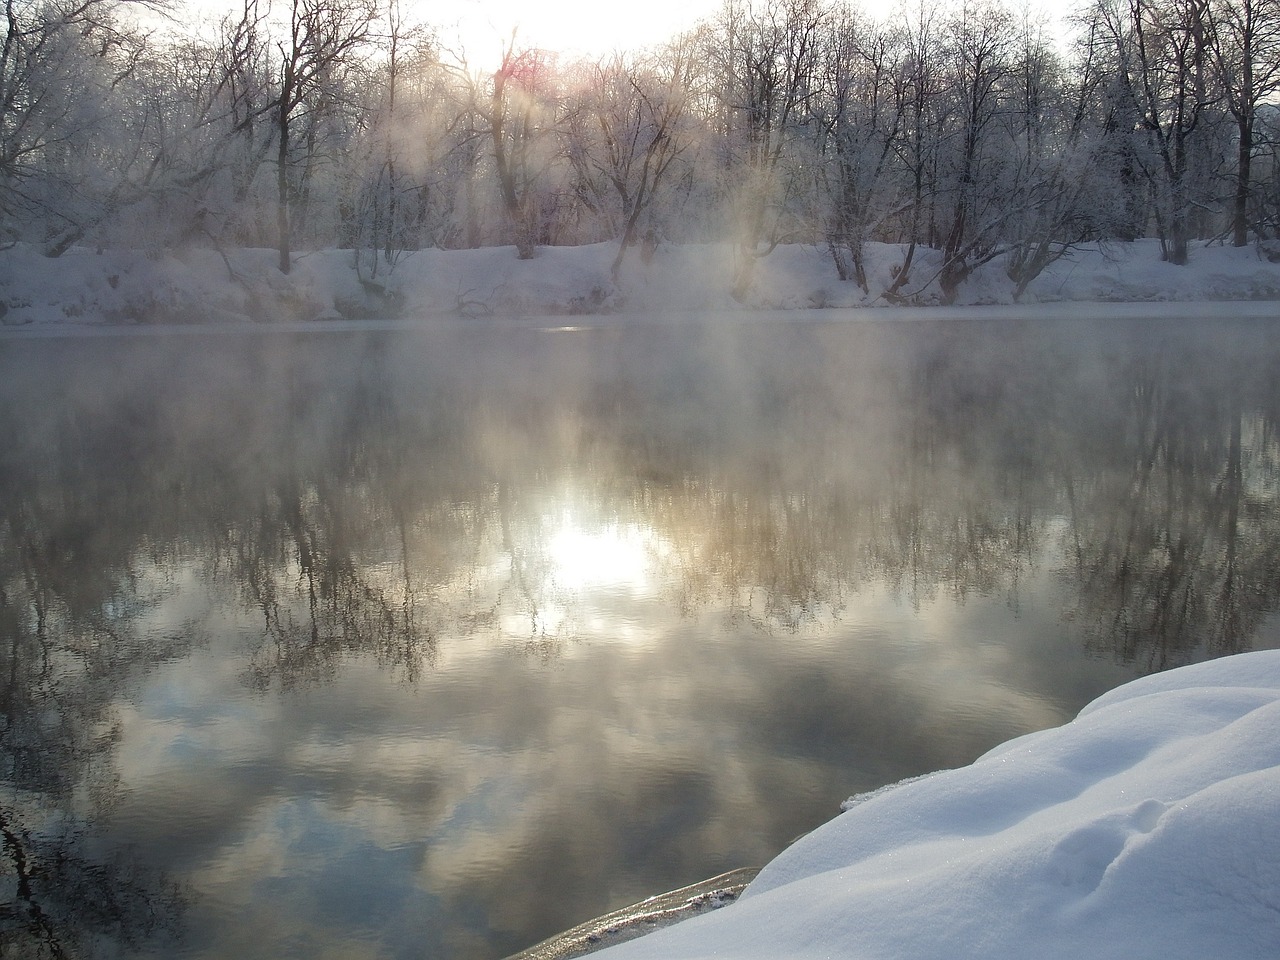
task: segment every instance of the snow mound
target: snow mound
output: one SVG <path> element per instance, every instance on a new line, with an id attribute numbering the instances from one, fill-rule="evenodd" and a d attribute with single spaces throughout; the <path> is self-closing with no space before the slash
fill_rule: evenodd
<path id="1" fill-rule="evenodd" d="M 1072 723 L 1007 742 L 967 767 L 917 779 L 849 801 L 842 815 L 790 847 L 763 870 L 736 905 L 601 953 L 602 960 L 860 958 L 923 960 L 1059 958 L 1273 958 L 1280 938 L 1280 651 L 1265 651 L 1204 663 L 1132 682 L 1094 701 Z"/>

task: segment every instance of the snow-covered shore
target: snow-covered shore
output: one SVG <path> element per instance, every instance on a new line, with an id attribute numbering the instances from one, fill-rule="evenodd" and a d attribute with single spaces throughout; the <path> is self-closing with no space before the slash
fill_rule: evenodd
<path id="1" fill-rule="evenodd" d="M 1199 664 L 1131 682 L 1092 702 L 1072 723 L 1009 741 L 962 769 L 941 772 L 848 800 L 844 814 L 792 845 L 763 870 L 735 904 L 596 954 L 602 960 L 685 960 L 726 956 L 741 960 L 926 960 L 1060 958 L 1273 958 L 1280 938 L 1280 651 L 1262 651 Z"/>
<path id="2" fill-rule="evenodd" d="M 392 269 L 384 261 L 372 277 L 368 258 L 358 271 L 351 251 L 334 250 L 299 255 L 288 277 L 277 271 L 275 251 L 255 249 L 218 252 L 201 248 L 175 252 L 75 249 L 52 261 L 31 245 L 17 244 L 0 252 L 0 326 L 54 324 L 169 324 L 265 321 L 359 320 L 390 317 L 565 315 L 721 310 L 782 310 L 889 306 L 879 295 L 903 257 L 898 246 L 878 244 L 868 246 L 869 294 L 837 278 L 831 258 L 822 246 L 783 246 L 758 262 L 754 284 L 743 304 L 730 298 L 731 250 L 727 245 L 667 245 L 644 264 L 637 251 L 629 258 L 616 285 L 609 275 L 617 245 L 541 248 L 533 260 L 519 261 L 511 247 L 455 251 L 426 250 L 401 256 Z M 1155 241 L 1085 247 L 1048 267 L 1023 296 L 1021 306 L 1090 302 L 1147 303 L 1178 301 L 1280 301 L 1280 264 L 1269 262 L 1257 249 L 1211 245 L 1195 249 L 1192 264 L 1181 268 L 1161 261 Z M 998 259 L 982 267 L 962 288 L 957 305 L 1011 304 L 1013 287 Z M 907 289 L 916 305 L 927 307 L 938 302 L 936 251 L 919 253 Z"/>

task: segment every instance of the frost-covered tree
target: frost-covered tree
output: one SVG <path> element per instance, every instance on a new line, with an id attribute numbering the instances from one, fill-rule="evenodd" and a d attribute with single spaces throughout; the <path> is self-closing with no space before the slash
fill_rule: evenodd
<path id="1" fill-rule="evenodd" d="M 1276 232 L 1271 111 L 1280 83 L 1280 0 L 1089 0 L 1076 17 L 1080 40 L 1071 46 L 1001 0 L 909 0 L 880 21 L 839 0 L 728 0 L 715 16 L 661 48 L 573 63 L 507 42 L 497 71 L 476 72 L 461 51 L 444 51 L 431 24 L 407 22 L 397 0 L 244 0 L 213 28 L 183 34 L 172 21 L 145 33 L 128 23 L 126 0 L 3 0 L 6 16 L 0 56 L 0 233 L 60 252 L 75 243 L 275 245 L 288 271 L 294 244 L 351 247 L 367 280 L 416 248 L 512 244 L 527 258 L 539 244 L 620 241 L 615 274 L 638 242 L 660 239 L 727 242 L 733 249 L 732 293 L 745 297 L 757 262 L 781 242 L 825 243 L 838 275 L 893 301 L 937 287 L 952 298 L 975 269 L 1000 256 L 1017 295 L 1047 264 L 1082 241 L 1158 237 L 1168 260 L 1185 263 L 1192 239 L 1230 235 L 1236 244 Z M 865 251 L 874 240 L 903 245 L 887 290 L 871 290 Z"/>
<path id="2" fill-rule="evenodd" d="M 1259 239 L 1268 241 L 1280 239 L 1280 112 L 1274 105 L 1263 105 L 1258 112 L 1255 129 L 1257 155 L 1252 168 L 1252 220 Z"/>
<path id="3" fill-rule="evenodd" d="M 834 23 L 822 58 L 819 91 L 814 110 L 821 134 L 826 208 L 825 239 L 841 280 L 853 280 L 864 292 L 869 292 L 864 253 L 865 243 L 879 232 L 883 224 L 913 203 L 898 161 L 908 129 L 912 90 L 908 47 L 902 30 L 894 30 L 851 11 L 843 11 Z"/>
<path id="4" fill-rule="evenodd" d="M 947 22 L 944 41 L 952 100 L 948 107 L 951 115 L 939 189 L 942 201 L 941 244 L 943 259 L 939 280 L 943 295 L 948 301 L 954 298 L 961 283 L 980 265 L 999 255 L 1009 215 L 1010 158 L 997 121 L 1008 106 L 1015 75 L 1016 37 L 1013 20 L 1007 9 L 994 2 L 966 0 Z"/>
<path id="5" fill-rule="evenodd" d="M 569 159 L 579 176 L 581 202 L 599 214 L 609 233 L 620 242 L 611 272 L 616 282 L 628 250 L 642 237 L 651 246 L 664 231 L 660 211 L 668 186 L 676 179 L 672 170 L 691 148 L 695 138 L 689 114 L 695 55 L 692 44 L 675 42 L 663 51 L 640 56 L 616 55 L 582 66 L 581 82 L 569 120 Z"/>
<path id="6" fill-rule="evenodd" d="M 1244 246 L 1248 241 L 1251 223 L 1255 216 L 1253 162 L 1258 145 L 1259 110 L 1280 92 L 1280 3 L 1275 0 L 1216 0 L 1211 8 L 1213 20 L 1213 60 L 1226 108 L 1234 122 L 1236 155 L 1231 207 L 1231 229 L 1234 246 Z"/>
<path id="7" fill-rule="evenodd" d="M 359 260 L 373 279 L 381 264 L 392 267 L 402 252 L 428 246 L 457 246 L 459 229 L 456 216 L 462 185 L 471 174 L 457 156 L 468 106 L 464 87 L 440 60 L 440 50 L 426 25 L 406 23 L 397 0 L 389 0 L 378 29 L 383 57 L 363 76 L 360 93 L 364 125 L 356 138 L 349 175 L 349 196 L 344 208 L 343 243 L 371 255 Z"/>
<path id="8" fill-rule="evenodd" d="M 138 124 L 143 122 L 130 96 L 146 47 L 142 35 L 119 16 L 123 4 L 102 0 L 56 0 L 42 4 L 28 0 L 5 0 L 5 34 L 0 49 L 0 216 L 8 236 L 44 240 L 48 254 L 57 256 L 126 203 L 136 200 L 149 158 Z"/>
<path id="9" fill-rule="evenodd" d="M 305 214 L 307 196 L 315 170 L 316 148 L 335 107 L 343 94 L 341 77 L 365 42 L 377 12 L 371 0 L 291 0 L 283 37 L 276 41 L 279 69 L 275 100 L 273 106 L 276 141 L 276 215 L 279 271 L 290 272 L 295 210 Z M 299 144 L 303 148 L 301 157 L 294 156 Z M 305 126 L 299 138 L 299 122 Z"/>
<path id="10" fill-rule="evenodd" d="M 731 229 L 736 255 L 733 294 L 742 298 L 751 284 L 756 259 L 769 254 L 788 234 L 789 204 L 800 185 L 790 174 L 788 149 L 806 140 L 797 129 L 809 119 L 809 104 L 817 89 L 821 47 L 831 22 L 831 9 L 816 0 L 783 0 L 759 7 L 736 0 L 728 0 L 715 23 L 714 46 L 706 52 L 716 71 L 724 121 L 726 163 L 733 183 Z"/>
<path id="11" fill-rule="evenodd" d="M 935 192 L 942 127 L 946 112 L 942 106 L 945 83 L 938 10 L 923 0 L 916 6 L 903 12 L 900 24 L 904 52 L 899 81 L 904 108 L 904 123 L 902 134 L 894 148 L 906 182 L 906 197 L 897 217 L 896 239 L 906 244 L 902 262 L 896 266 L 893 280 L 881 295 L 892 301 L 901 297 L 912 281 L 912 269 L 919 246 L 931 241 L 935 233 Z"/>
<path id="12" fill-rule="evenodd" d="M 1207 0 L 1123 0 L 1123 5 L 1105 0 L 1095 9 L 1114 45 L 1121 84 L 1134 104 L 1144 148 L 1134 153 L 1151 188 L 1154 218 L 1165 259 L 1176 264 L 1188 263 L 1194 205 L 1206 199 L 1194 193 L 1198 161 L 1203 157 L 1210 110 L 1216 97 L 1209 73 L 1212 32 Z"/>
<path id="13" fill-rule="evenodd" d="M 1105 72 L 1100 68 L 1098 45 L 1088 36 L 1079 44 L 1074 64 L 1067 61 L 1039 26 L 1025 17 L 1018 31 L 1018 55 L 1010 105 L 1004 125 L 1011 155 L 1016 159 L 1014 185 L 1009 202 L 1016 207 L 1008 223 L 1006 272 L 1014 284 L 1014 299 L 1020 298 L 1030 284 L 1049 264 L 1066 255 L 1081 242 L 1109 238 L 1115 226 L 1114 208 L 1123 203 L 1116 172 L 1107 162 L 1107 123 L 1099 106 L 1099 91 L 1105 82 Z"/>
<path id="14" fill-rule="evenodd" d="M 520 259 L 531 259 L 540 240 L 548 239 L 543 229 L 551 212 L 546 181 L 548 172 L 554 165 L 559 147 L 558 124 L 560 120 L 554 56 L 546 51 L 518 46 L 514 34 L 504 46 L 501 62 L 489 81 L 489 88 L 482 114 L 492 150 L 493 165 L 503 209 Z"/>

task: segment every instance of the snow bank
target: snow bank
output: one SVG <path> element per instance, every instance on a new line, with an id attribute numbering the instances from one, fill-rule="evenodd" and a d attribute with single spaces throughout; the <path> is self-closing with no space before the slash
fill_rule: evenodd
<path id="1" fill-rule="evenodd" d="M 838 281 L 832 260 L 823 246 L 784 245 L 757 263 L 753 284 L 741 304 L 729 297 L 733 269 L 731 249 L 725 245 L 664 245 L 645 263 L 638 250 L 630 253 L 617 283 L 610 277 L 616 243 L 541 249 L 533 260 L 519 261 L 511 247 L 456 251 L 424 250 L 374 265 L 367 251 L 358 269 L 352 251 L 326 251 L 298 255 L 288 276 L 277 271 L 274 250 L 147 252 L 79 248 L 51 261 L 30 245 L 18 244 L 0 252 L 0 324 L 95 323 L 170 323 L 391 317 L 557 315 L 604 313 L 888 306 L 880 296 L 904 258 L 901 246 L 875 243 L 867 247 L 868 295 L 853 283 Z M 1195 249 L 1191 265 L 1180 268 L 1161 261 L 1155 241 L 1087 247 L 1052 265 L 1028 288 L 1022 303 L 1280 300 L 1280 265 L 1269 262 L 1257 249 L 1210 246 Z M 977 270 L 961 290 L 959 305 L 1012 304 L 1013 285 L 997 260 Z M 916 305 L 939 303 L 937 251 L 919 250 L 905 291 Z"/>
<path id="2" fill-rule="evenodd" d="M 602 960 L 691 960 L 706 957 L 770 960 L 849 958 L 1025 960 L 1029 958 L 1273 958 L 1280 942 L 1280 651 L 1265 651 L 1201 664 L 1131 682 L 1090 704 L 1073 723 L 1007 742 L 963 769 L 942 772 L 847 802 L 844 814 L 798 842 L 767 866 L 736 904 L 596 955 Z"/>

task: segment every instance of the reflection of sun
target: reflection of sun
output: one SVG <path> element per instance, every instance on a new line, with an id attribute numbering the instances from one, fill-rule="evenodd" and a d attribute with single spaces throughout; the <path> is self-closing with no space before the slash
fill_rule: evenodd
<path id="1" fill-rule="evenodd" d="M 671 543 L 646 523 L 602 518 L 565 506 L 539 516 L 529 538 L 513 554 L 517 604 L 502 617 L 503 630 L 514 635 L 530 635 L 537 639 L 611 639 L 642 640 L 646 631 L 640 628 L 645 615 L 639 611 L 664 591 L 663 566 L 671 552 Z"/>
<path id="2" fill-rule="evenodd" d="M 637 592 L 649 589 L 652 568 L 660 547 L 659 537 L 652 530 L 633 523 L 608 523 L 589 528 L 578 524 L 568 515 L 550 538 L 547 545 L 547 558 L 551 566 L 551 579 L 559 589 L 580 593 L 606 587 L 625 587 Z"/>

